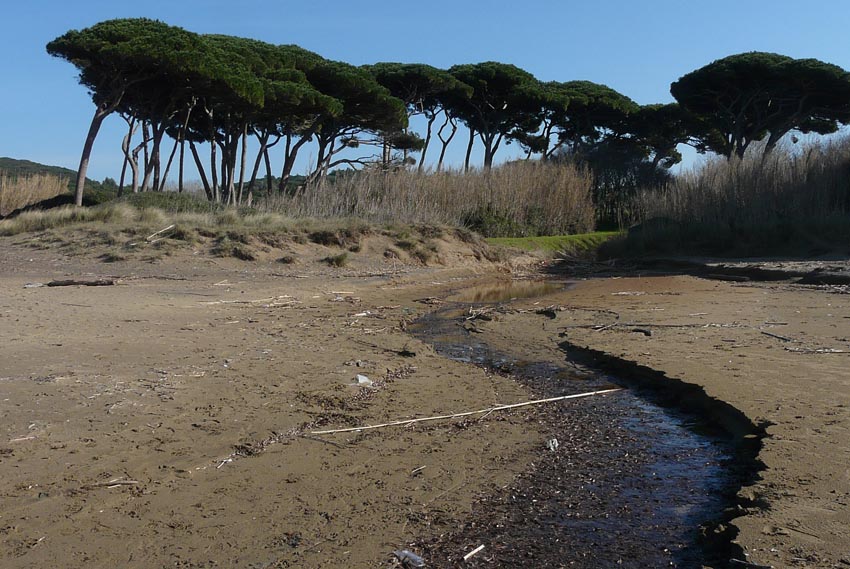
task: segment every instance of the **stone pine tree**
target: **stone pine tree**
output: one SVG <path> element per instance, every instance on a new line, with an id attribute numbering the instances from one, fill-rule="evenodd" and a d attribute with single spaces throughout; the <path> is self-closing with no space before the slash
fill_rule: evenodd
<path id="1" fill-rule="evenodd" d="M 426 64 L 382 62 L 371 65 L 364 66 L 393 96 L 399 99 L 405 104 L 409 118 L 421 114 L 426 120 L 425 136 L 422 143 L 418 169 L 423 170 L 428 149 L 432 139 L 434 123 L 441 113 L 447 112 L 446 103 L 453 99 L 468 98 L 473 90 L 447 71 Z M 394 138 L 399 139 L 397 133 Z"/>
<path id="2" fill-rule="evenodd" d="M 323 176 L 336 165 L 358 162 L 343 158 L 334 160 L 334 156 L 348 148 L 356 148 L 361 142 L 360 135 L 365 132 L 376 133 L 394 133 L 407 128 L 408 120 L 404 103 L 376 81 L 368 71 L 345 63 L 325 60 L 305 72 L 308 80 L 318 91 L 335 99 L 341 103 L 342 109 L 339 114 L 320 117 L 314 129 L 318 147 L 316 165 L 308 179 L 315 179 Z"/>
<path id="3" fill-rule="evenodd" d="M 494 156 L 502 143 L 518 139 L 523 133 L 536 132 L 539 128 L 541 117 L 541 93 L 539 81 L 531 74 L 513 65 L 495 62 L 485 62 L 474 64 L 455 65 L 448 71 L 459 80 L 472 88 L 472 96 L 455 98 L 450 103 L 450 111 L 464 122 L 471 132 L 477 135 L 484 148 L 484 170 L 492 168 Z"/>
<path id="4" fill-rule="evenodd" d="M 775 53 L 749 52 L 726 57 L 713 62 L 682 77 L 671 85 L 671 92 L 682 107 L 704 122 L 707 128 L 703 136 L 703 147 L 728 157 L 742 157 L 753 142 L 766 140 L 764 152 L 769 153 L 784 135 L 793 130 L 823 134 L 835 132 L 839 124 L 850 120 L 850 80 L 846 71 L 837 66 L 814 59 L 796 59 Z"/>
<path id="5" fill-rule="evenodd" d="M 557 148 L 576 153 L 587 151 L 597 144 L 621 133 L 630 115 L 638 110 L 638 105 L 628 97 L 605 85 L 587 81 L 571 81 L 562 83 L 547 83 L 547 90 L 556 94 L 554 109 L 549 107 L 549 119 L 555 139 L 553 145 Z M 565 100 L 566 108 L 562 108 Z"/>
<path id="6" fill-rule="evenodd" d="M 47 53 L 67 60 L 79 69 L 79 80 L 89 91 L 96 108 L 83 146 L 77 178 L 75 204 L 82 205 L 86 173 L 94 142 L 105 118 L 117 110 L 131 89 L 141 89 L 143 83 L 154 81 L 162 77 L 164 69 L 169 68 L 177 74 L 196 64 L 203 55 L 198 36 L 182 29 L 149 19 L 120 19 L 106 21 L 82 30 L 72 30 L 47 44 Z"/>

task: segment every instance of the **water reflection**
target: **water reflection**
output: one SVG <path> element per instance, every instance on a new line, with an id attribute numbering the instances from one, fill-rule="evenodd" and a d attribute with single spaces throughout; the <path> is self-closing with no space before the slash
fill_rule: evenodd
<path id="1" fill-rule="evenodd" d="M 566 286 L 562 283 L 557 283 L 546 281 L 522 280 L 494 282 L 466 289 L 449 300 L 461 302 L 503 302 L 515 299 L 520 299 L 538 297 L 564 290 Z"/>

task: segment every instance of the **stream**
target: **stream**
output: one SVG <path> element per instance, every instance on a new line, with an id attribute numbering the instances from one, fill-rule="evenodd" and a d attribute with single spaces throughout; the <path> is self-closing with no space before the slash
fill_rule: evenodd
<path id="1" fill-rule="evenodd" d="M 536 410 L 546 439 L 540 442 L 539 459 L 505 491 L 480 499 L 469 522 L 454 532 L 424 544 L 432 567 L 451 566 L 458 561 L 457 553 L 485 543 L 486 549 L 463 566 L 598 567 L 697 567 L 719 563 L 725 538 L 713 530 L 732 504 L 739 481 L 735 474 L 732 440 L 697 417 L 658 404 L 651 391 L 635 388 L 626 377 L 613 377 L 569 364 L 565 353 L 563 362 L 529 362 L 522 354 L 497 352 L 463 326 L 468 309 L 508 302 L 514 298 L 532 298 L 564 289 L 565 285 L 548 282 L 518 282 L 507 286 L 498 284 L 465 291 L 433 313 L 421 317 L 408 329 L 414 336 L 432 345 L 439 355 L 511 376 L 539 397 L 553 397 L 622 386 L 628 389 L 610 395 L 541 406 Z"/>

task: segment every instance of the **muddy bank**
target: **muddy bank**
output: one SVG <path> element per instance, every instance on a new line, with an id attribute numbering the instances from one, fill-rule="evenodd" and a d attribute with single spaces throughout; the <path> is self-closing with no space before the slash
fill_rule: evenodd
<path id="1" fill-rule="evenodd" d="M 730 524 L 738 531 L 735 541 L 750 561 L 782 567 L 839 567 L 847 563 L 850 487 L 848 437 L 850 433 L 850 379 L 847 372 L 850 307 L 841 287 L 807 286 L 789 283 L 732 283 L 688 277 L 659 276 L 640 278 L 598 278 L 581 282 L 568 291 L 516 306 L 521 310 L 499 316 L 497 324 L 477 323 L 481 336 L 493 347 L 510 347 L 521 341 L 537 344 L 538 357 L 555 357 L 561 346 L 611 365 L 618 371 L 658 370 L 675 383 L 692 384 L 704 390 L 709 399 L 729 405 L 739 412 L 721 412 L 717 417 L 735 432 L 746 433 L 752 424 L 766 432 L 757 459 L 765 465 L 759 476 L 739 492 L 739 505 Z M 553 305 L 554 320 L 544 315 L 546 305 Z"/>
<path id="2" fill-rule="evenodd" d="M 472 566 L 511 566 L 531 562 L 538 566 L 566 566 L 581 567 L 724 566 L 731 557 L 742 557 L 740 550 L 731 546 L 732 532 L 722 523 L 731 517 L 738 489 L 753 474 L 752 448 L 745 453 L 741 441 L 712 422 L 700 421 L 714 406 L 689 407 L 690 414 L 681 413 L 678 397 L 672 397 L 661 382 L 639 381 L 632 369 L 607 369 L 617 374 L 603 374 L 601 366 L 567 352 L 567 361 L 530 361 L 524 356 L 522 340 L 507 352 L 497 351 L 480 339 L 480 330 L 469 331 L 468 321 L 493 322 L 509 305 L 484 305 L 481 301 L 505 301 L 513 297 L 535 297 L 566 288 L 551 282 L 524 281 L 484 285 L 449 297 L 477 303 L 456 302 L 418 320 L 409 330 L 446 357 L 479 365 L 519 381 L 538 397 L 550 397 L 612 387 L 612 381 L 629 389 L 597 400 L 577 400 L 538 409 L 537 422 L 544 427 L 547 439 L 531 469 L 495 495 L 481 496 L 474 507 L 472 518 L 459 530 L 420 545 L 437 567 L 461 563 L 463 554 L 482 543 L 486 548 L 466 563 Z M 753 426 L 744 419 L 739 426 L 749 433 Z M 659 388 L 667 409 L 660 408 Z M 696 389 L 687 398 L 696 403 Z M 742 457 L 750 458 L 746 468 Z"/>

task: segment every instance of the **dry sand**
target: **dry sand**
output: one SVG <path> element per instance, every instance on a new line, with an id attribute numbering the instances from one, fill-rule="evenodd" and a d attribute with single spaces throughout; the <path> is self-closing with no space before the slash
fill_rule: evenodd
<path id="1" fill-rule="evenodd" d="M 392 552 L 420 539 L 455 530 L 469 514 L 477 497 L 498 492 L 529 467 L 544 442 L 531 408 L 482 421 L 459 421 L 320 438 L 302 436 L 319 427 L 344 427 L 522 401 L 531 395 L 510 379 L 443 358 L 404 332 L 405 324 L 431 308 L 423 299 L 444 296 L 484 279 L 505 278 L 504 267 L 477 260 L 464 244 L 440 243 L 443 267 L 418 267 L 364 251 L 349 269 L 334 269 L 315 262 L 326 250 L 304 251 L 294 265 L 219 259 L 185 249 L 153 262 L 101 263 L 92 252 L 71 257 L 55 249 L 30 249 L 19 239 L 4 238 L 0 245 L 0 529 L 0 564 L 4 567 L 389 567 Z M 687 328 L 653 328 L 650 338 L 622 327 L 568 329 L 567 340 L 663 371 L 670 377 L 702 385 L 710 395 L 731 403 L 755 422 L 770 421 L 760 458 L 766 466 L 760 482 L 741 492 L 751 506 L 734 520 L 740 542 L 754 562 L 803 567 L 850 567 L 850 451 L 847 443 L 850 426 L 850 354 L 805 352 L 820 348 L 850 350 L 850 297 L 825 290 L 777 284 L 732 284 L 681 277 L 591 279 L 565 292 L 511 306 L 533 308 L 534 302 L 611 309 L 625 322 L 701 325 Z M 571 324 L 603 324 L 597 311 L 565 310 L 543 326 L 535 313 L 512 311 L 480 326 L 488 341 L 520 347 L 537 360 L 564 361 L 558 333 Z M 99 287 L 25 287 L 29 283 L 120 275 L 118 285 Z M 358 373 L 376 382 L 375 390 L 352 386 Z M 786 342 L 761 331 L 793 339 Z"/>

